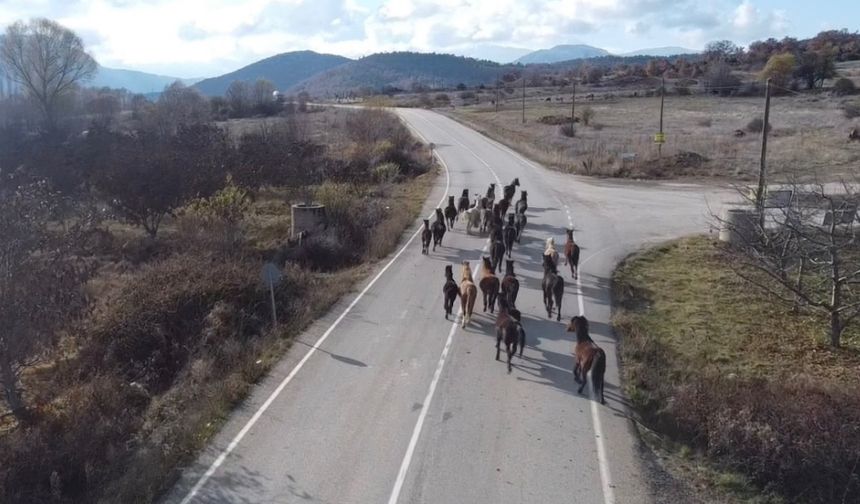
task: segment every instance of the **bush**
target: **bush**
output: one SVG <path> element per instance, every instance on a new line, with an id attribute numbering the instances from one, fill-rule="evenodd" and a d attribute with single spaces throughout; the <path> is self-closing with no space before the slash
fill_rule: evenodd
<path id="1" fill-rule="evenodd" d="M 475 92 L 471 91 L 464 91 L 459 93 L 459 98 L 464 101 L 476 99 L 476 95 Z"/>
<path id="2" fill-rule="evenodd" d="M 569 124 L 564 124 L 559 127 L 559 131 L 563 136 L 570 137 L 575 137 L 575 132 L 576 134 L 575 128 L 574 126 L 568 123 Z"/>
<path id="3" fill-rule="evenodd" d="M 537 121 L 539 123 L 549 125 L 562 125 L 570 123 L 570 117 L 562 115 L 548 115 L 540 117 Z"/>
<path id="4" fill-rule="evenodd" d="M 435 95 L 434 99 L 436 103 L 443 104 L 449 104 L 450 102 L 450 98 L 448 94 L 444 93 L 439 93 Z"/>
<path id="5" fill-rule="evenodd" d="M 749 122 L 746 126 L 747 131 L 754 133 L 761 133 L 763 129 L 763 118 L 755 118 Z M 768 124 L 768 132 L 772 131 L 772 124 Z"/>
<path id="6" fill-rule="evenodd" d="M 388 183 L 392 183 L 396 181 L 400 178 L 400 167 L 396 163 L 386 162 L 375 167 L 373 171 L 374 178 L 377 182 Z"/>
<path id="7" fill-rule="evenodd" d="M 594 117 L 595 113 L 593 109 L 589 106 L 585 106 L 581 113 L 581 120 L 584 125 L 588 126 Z"/>
<path id="8" fill-rule="evenodd" d="M 856 86 L 852 80 L 847 78 L 840 78 L 834 82 L 833 89 L 834 93 L 840 96 L 850 95 L 856 93 Z"/>

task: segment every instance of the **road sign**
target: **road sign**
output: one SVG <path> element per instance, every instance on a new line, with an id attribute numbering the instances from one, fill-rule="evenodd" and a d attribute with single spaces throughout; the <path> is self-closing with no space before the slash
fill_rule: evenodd
<path id="1" fill-rule="evenodd" d="M 661 144 L 665 143 L 666 139 L 665 133 L 659 132 L 661 133 L 656 133 L 654 136 L 654 143 Z"/>
<path id="2" fill-rule="evenodd" d="M 261 279 L 266 286 L 270 287 L 278 284 L 281 278 L 281 272 L 279 268 L 274 263 L 268 262 L 263 267 L 261 273 Z"/>

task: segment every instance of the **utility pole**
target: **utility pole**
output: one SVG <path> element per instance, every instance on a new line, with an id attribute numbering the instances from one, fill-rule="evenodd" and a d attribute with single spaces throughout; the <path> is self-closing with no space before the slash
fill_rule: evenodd
<path id="1" fill-rule="evenodd" d="M 663 130 L 664 101 L 665 89 L 665 78 L 661 77 L 661 91 L 660 98 L 661 96 L 660 107 L 659 132 L 660 140 L 658 144 L 658 158 L 662 159 L 662 147 L 664 139 Z"/>
<path id="2" fill-rule="evenodd" d="M 500 73 L 501 72 L 497 73 L 496 86 L 495 85 L 496 90 L 495 107 L 495 112 L 498 112 L 499 108 L 500 90 L 500 84 L 501 78 Z"/>
<path id="3" fill-rule="evenodd" d="M 575 131 L 575 105 L 576 87 L 576 83 L 574 80 L 573 84 L 571 114 L 571 136 L 573 136 Z"/>
<path id="4" fill-rule="evenodd" d="M 757 190 L 755 196 L 756 200 L 755 202 L 759 217 L 760 225 L 763 230 L 764 226 L 764 205 L 766 186 L 766 164 L 767 144 L 769 124 L 769 115 L 771 92 L 771 80 L 769 77 L 766 82 L 765 100 L 764 121 L 762 128 L 761 150 L 760 165 Z"/>
<path id="5" fill-rule="evenodd" d="M 526 82 L 526 78 L 525 73 L 523 70 L 522 79 L 523 83 L 522 90 L 522 122 L 524 125 L 526 121 L 525 116 L 525 104 Z"/>

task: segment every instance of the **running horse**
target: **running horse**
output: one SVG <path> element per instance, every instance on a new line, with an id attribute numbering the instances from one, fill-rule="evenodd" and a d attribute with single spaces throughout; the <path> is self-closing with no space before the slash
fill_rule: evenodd
<path id="1" fill-rule="evenodd" d="M 515 214 L 525 214 L 528 207 L 527 196 L 527 191 L 523 190 L 522 189 L 520 199 L 516 202 L 515 209 Z"/>
<path id="2" fill-rule="evenodd" d="M 470 322 L 477 296 L 477 288 L 472 279 L 472 272 L 468 261 L 463 261 L 463 265 L 459 292 L 461 300 L 461 309 L 463 313 L 462 327 L 464 328 Z"/>
<path id="3" fill-rule="evenodd" d="M 470 206 L 469 191 L 468 189 L 463 189 L 462 195 L 459 199 L 457 209 L 457 213 L 460 214 L 468 210 Z"/>
<path id="4" fill-rule="evenodd" d="M 515 308 L 519 289 L 519 281 L 516 277 L 514 270 L 514 261 L 509 259 L 506 262 L 506 270 L 500 286 L 501 296 L 510 308 Z"/>
<path id="5" fill-rule="evenodd" d="M 520 244 L 522 234 L 527 223 L 527 218 L 525 213 L 515 213 L 515 222 L 517 234 L 516 237 L 516 242 Z"/>
<path id="6" fill-rule="evenodd" d="M 503 234 L 501 229 L 497 228 L 491 234 L 491 238 L 490 253 L 492 261 L 491 267 L 494 273 L 499 269 L 505 254 L 505 245 L 503 241 Z"/>
<path id="7" fill-rule="evenodd" d="M 562 300 L 564 289 L 564 280 L 557 272 L 557 268 L 555 263 L 549 255 L 543 255 L 543 262 L 544 275 L 542 283 L 543 298 L 548 318 L 552 319 L 553 300 L 557 306 L 557 320 L 561 321 Z"/>
<path id="8" fill-rule="evenodd" d="M 516 240 L 517 236 L 516 226 L 514 222 L 514 214 L 508 214 L 508 222 L 504 228 L 503 233 L 504 244 L 506 248 L 508 258 L 511 258 L 513 245 Z"/>
<path id="9" fill-rule="evenodd" d="M 445 265 L 445 282 L 443 286 L 444 306 L 446 321 L 452 313 L 454 303 L 459 293 L 459 288 L 453 278 L 452 265 Z"/>
<path id="10" fill-rule="evenodd" d="M 429 252 L 429 248 L 432 237 L 432 232 L 430 228 L 429 219 L 424 219 L 423 222 L 424 227 L 423 227 L 421 235 L 422 247 L 422 254 L 427 255 Z"/>
<path id="11" fill-rule="evenodd" d="M 584 316 L 574 316 L 567 328 L 567 332 L 574 332 L 576 336 L 576 343 L 574 349 L 575 364 L 573 370 L 574 379 L 580 386 L 577 393 L 582 393 L 587 383 L 587 374 L 591 371 L 593 391 L 599 397 L 601 404 L 605 404 L 604 391 L 604 380 L 606 368 L 606 353 L 592 339 L 589 334 L 588 321 Z"/>
<path id="12" fill-rule="evenodd" d="M 500 360 L 500 345 L 503 341 L 506 348 L 508 373 L 510 374 L 512 370 L 511 362 L 512 356 L 516 354 L 519 346 L 519 354 L 521 358 L 525 343 L 525 333 L 520 320 L 520 315 L 518 311 L 512 309 L 504 298 L 499 298 L 499 311 L 495 323 L 497 336 L 496 347 L 496 361 Z"/>
<path id="13" fill-rule="evenodd" d="M 494 313 L 496 300 L 500 290 L 500 282 L 498 278 L 495 274 L 489 257 L 483 256 L 482 259 L 483 263 L 481 277 L 479 281 L 479 287 L 483 295 L 483 312 L 486 312 L 489 306 L 490 313 Z"/>
<path id="14" fill-rule="evenodd" d="M 437 246 L 441 246 L 442 240 L 446 231 L 446 226 L 444 221 L 444 217 L 440 208 L 435 209 L 435 220 L 432 226 L 433 244 L 433 251 L 435 251 Z"/>
<path id="15" fill-rule="evenodd" d="M 492 203 L 495 199 L 495 190 L 496 184 L 491 182 L 486 192 L 486 196 L 485 197 Z"/>
<path id="16" fill-rule="evenodd" d="M 575 242 L 573 236 L 573 229 L 566 229 L 567 237 L 564 250 L 565 264 L 570 266 L 572 278 L 577 280 L 578 276 L 578 267 L 580 255 L 580 247 Z"/>
<path id="17" fill-rule="evenodd" d="M 519 178 L 514 178 L 511 184 L 503 187 L 503 198 L 510 201 L 514 196 L 516 189 L 516 187 L 520 185 Z"/>
<path id="18" fill-rule="evenodd" d="M 453 229 L 455 222 L 458 216 L 458 212 L 455 203 L 454 196 L 450 195 L 448 198 L 448 202 L 446 207 L 444 211 L 444 215 L 446 220 L 447 226 L 449 229 Z"/>

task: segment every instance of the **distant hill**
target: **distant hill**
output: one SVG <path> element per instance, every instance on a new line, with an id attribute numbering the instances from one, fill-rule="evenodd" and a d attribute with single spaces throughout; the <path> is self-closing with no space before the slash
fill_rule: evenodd
<path id="1" fill-rule="evenodd" d="M 376 54 L 352 61 L 309 78 L 294 87 L 291 92 L 306 91 L 315 96 L 330 96 L 359 90 L 363 88 L 375 91 L 388 87 L 410 90 L 416 85 L 421 85 L 431 88 L 449 88 L 461 83 L 470 86 L 493 83 L 501 71 L 516 68 L 511 66 L 506 67 L 490 61 L 445 54 L 405 52 Z"/>
<path id="2" fill-rule="evenodd" d="M 202 80 L 193 86 L 207 96 L 223 95 L 231 83 L 237 80 L 254 81 L 261 77 L 272 81 L 278 90 L 286 90 L 294 86 L 298 83 L 314 75 L 354 61 L 341 56 L 326 54 L 321 54 L 311 51 L 298 51 L 279 54 L 253 63 L 230 73 L 216 77 Z"/>
<path id="3" fill-rule="evenodd" d="M 95 76 L 87 85 L 93 87 L 107 87 L 117 89 L 124 88 L 133 93 L 141 93 L 145 94 L 150 93 L 160 92 L 167 86 L 178 80 L 188 85 L 194 84 L 198 79 L 183 79 L 175 77 L 154 74 L 132 70 L 118 69 L 100 66 Z"/>
<path id="4" fill-rule="evenodd" d="M 665 57 L 686 54 L 698 54 L 700 51 L 674 46 L 667 46 L 669 47 L 664 47 L 640 49 L 635 51 L 619 54 L 619 56 L 642 56 Z"/>
<path id="5" fill-rule="evenodd" d="M 611 54 L 604 49 L 582 44 L 575 45 L 558 45 L 549 49 L 543 49 L 532 52 L 515 60 L 516 63 L 527 64 L 543 64 L 604 56 Z"/>

